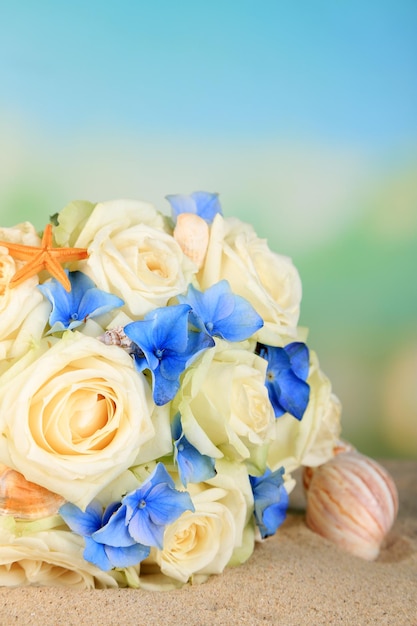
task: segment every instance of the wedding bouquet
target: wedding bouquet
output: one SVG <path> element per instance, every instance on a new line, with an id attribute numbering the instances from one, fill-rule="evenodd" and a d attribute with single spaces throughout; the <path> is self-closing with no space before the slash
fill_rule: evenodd
<path id="1" fill-rule="evenodd" d="M 167 196 L 172 212 L 169 218 L 149 204 L 128 200 L 98 203 L 74 202 L 52 217 L 40 238 L 29 221 L 0 231 L 0 483 L 0 585 L 66 585 L 83 588 L 130 587 L 150 589 L 173 588 L 188 582 L 199 582 L 249 558 L 256 542 L 274 534 L 285 518 L 289 494 L 295 483 L 291 473 L 301 465 L 317 466 L 331 458 L 340 431 L 340 405 L 313 352 L 306 346 L 307 330 L 298 326 L 301 292 L 300 276 L 289 258 L 273 252 L 248 223 L 223 215 L 217 194 L 200 193 Z"/>

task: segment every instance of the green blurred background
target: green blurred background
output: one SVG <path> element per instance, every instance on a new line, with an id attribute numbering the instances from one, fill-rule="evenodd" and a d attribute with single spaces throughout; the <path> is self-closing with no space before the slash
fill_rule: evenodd
<path id="1" fill-rule="evenodd" d="M 301 323 L 310 328 L 309 345 L 314 348 L 343 405 L 343 435 L 366 453 L 380 456 L 417 457 L 417 42 L 417 4 L 413 1 L 297 1 L 290 3 L 278 0 L 213 2 L 157 0 L 153 2 L 74 2 L 25 1 L 0 7 L 0 211 L 2 225 L 9 226 L 27 219 L 42 229 L 48 217 L 74 199 L 102 200 L 125 197 L 148 200 L 167 213 L 166 194 L 203 190 L 220 192 L 224 213 L 250 221 L 273 249 L 292 257 L 300 272 L 304 288 Z"/>

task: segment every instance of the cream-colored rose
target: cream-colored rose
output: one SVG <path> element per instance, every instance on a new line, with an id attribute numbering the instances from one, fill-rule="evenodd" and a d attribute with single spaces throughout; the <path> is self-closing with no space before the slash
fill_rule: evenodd
<path id="1" fill-rule="evenodd" d="M 125 303 L 124 311 L 135 318 L 141 317 L 154 308 L 165 306 L 170 298 L 185 292 L 196 270 L 195 266 L 184 254 L 171 233 L 166 230 L 164 217 L 149 204 L 124 200 L 96 204 L 74 244 L 77 247 L 88 248 L 89 258 L 76 266 L 90 276 L 98 288 L 121 297 Z"/>
<path id="2" fill-rule="evenodd" d="M 39 342 L 47 323 L 50 310 L 50 305 L 43 297 L 40 291 L 36 288 L 37 278 L 33 278 L 12 289 L 6 287 L 0 295 L 0 374 L 8 368 L 12 359 L 19 358 L 28 351 L 31 347 Z M 3 264 L 0 256 L 0 269 Z"/>
<path id="3" fill-rule="evenodd" d="M 116 581 L 112 574 L 101 570 L 83 559 L 84 541 L 82 537 L 72 532 L 55 528 L 49 528 L 45 530 L 30 530 L 34 524 L 17 522 L 12 518 L 2 516 L 0 520 L 0 586 L 12 587 L 26 585 L 41 586 L 64 586 L 76 589 L 113 588 L 118 586 Z"/>
<path id="4" fill-rule="evenodd" d="M 333 456 L 333 449 L 340 435 L 341 426 L 340 421 L 341 408 L 338 400 L 331 390 L 331 384 L 329 380 L 320 369 L 316 354 L 310 351 L 310 368 L 308 380 L 310 387 L 310 399 L 303 418 L 299 421 L 287 413 L 276 419 L 276 437 L 269 448 L 268 463 L 272 470 L 284 466 L 287 474 L 302 465 L 319 465 L 325 462 Z"/>
<path id="5" fill-rule="evenodd" d="M 8 242 L 16 244 L 23 244 L 23 245 L 36 247 L 40 246 L 41 240 L 38 235 L 34 226 L 29 222 L 23 222 L 13 227 L 0 227 L 0 241 Z"/>
<path id="6" fill-rule="evenodd" d="M 194 496 L 195 512 L 186 512 L 174 523 L 167 528 L 164 537 L 164 550 L 158 553 L 156 558 L 163 574 L 185 583 L 195 574 L 203 575 L 218 574 L 222 572 L 231 557 L 234 545 L 235 531 L 235 525 L 233 517 L 229 509 L 217 501 L 226 494 L 223 490 L 215 489 L 210 489 Z"/>
<path id="7" fill-rule="evenodd" d="M 8 253 L 7 247 L 0 245 L 0 373 L 5 371 L 9 366 L 12 359 L 18 358 L 28 351 L 32 345 L 37 343 L 40 339 L 47 322 L 50 310 L 50 306 L 37 288 L 38 278 L 33 276 L 17 287 L 10 288 L 9 283 L 15 273 L 24 263 L 14 260 Z M 12 228 L 0 228 L 0 240 L 12 243 L 16 243 L 34 246 L 38 246 L 40 241 L 32 224 L 27 222 Z"/>
<path id="8" fill-rule="evenodd" d="M 290 258 L 277 254 L 269 249 L 266 241 L 257 236 L 252 226 L 235 218 L 223 218 L 219 213 L 215 218 L 211 227 L 209 244 L 204 265 L 197 277 L 203 290 L 222 279 L 228 280 L 234 293 L 246 298 L 264 320 L 264 326 L 256 335 L 259 341 L 269 345 L 276 345 L 276 335 L 295 336 L 299 314 L 302 291 L 299 275 Z"/>
<path id="9" fill-rule="evenodd" d="M 253 550 L 254 542 L 254 534 L 244 532 L 252 512 L 253 500 L 247 473 L 243 465 L 220 461 L 217 466 L 218 475 L 206 483 L 189 484 L 187 488 L 191 496 L 195 508 L 194 512 L 188 511 L 184 513 L 172 524 L 167 527 L 164 536 L 164 550 L 156 550 L 153 557 L 165 576 L 184 583 L 191 579 L 195 582 L 201 582 L 211 574 L 220 574 L 232 559 L 234 554 L 240 553 L 235 563 L 248 559 Z"/>
<path id="10" fill-rule="evenodd" d="M 27 357 L 22 367 L 19 361 L 0 378 L 0 461 L 19 471 L 29 480 L 45 487 L 83 508 L 91 501 L 98 492 L 135 462 L 143 462 L 161 451 L 161 445 L 152 420 L 154 407 L 150 387 L 143 374 L 137 372 L 129 355 L 117 346 L 108 346 L 89 336 L 68 332 L 59 340 L 29 363 Z M 51 338 L 42 344 L 43 349 L 55 341 Z M 145 458 L 140 458 L 143 450 Z"/>
<path id="11" fill-rule="evenodd" d="M 265 465 L 266 447 L 274 432 L 275 417 L 265 384 L 267 361 L 248 350 L 236 348 L 220 340 L 216 340 L 216 347 L 207 351 L 194 367 L 189 368 L 185 374 L 181 388 L 173 404 L 173 412 L 180 411 L 183 430 L 188 440 L 203 454 L 217 458 L 224 456 L 229 459 L 246 460 L 261 470 Z"/>

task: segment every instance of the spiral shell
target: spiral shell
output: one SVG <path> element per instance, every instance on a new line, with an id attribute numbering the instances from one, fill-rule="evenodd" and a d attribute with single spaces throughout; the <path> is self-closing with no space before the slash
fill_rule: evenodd
<path id="1" fill-rule="evenodd" d="M 33 520 L 53 515 L 57 513 L 60 507 L 65 501 L 62 497 L 34 483 L 27 481 L 22 474 L 5 465 L 0 464 L 0 515 L 9 515 L 22 520 Z"/>
<path id="2" fill-rule="evenodd" d="M 194 262 L 198 269 L 203 265 L 209 241 L 209 227 L 205 220 L 193 213 L 181 213 L 177 218 L 177 222 L 173 234 L 174 237 L 180 246 L 184 254 L 190 258 Z"/>
<path id="3" fill-rule="evenodd" d="M 119 346 L 129 352 L 132 346 L 132 342 L 127 336 L 124 331 L 122 326 L 117 326 L 109 330 L 106 330 L 104 334 L 98 337 L 99 340 L 106 345 L 114 345 Z"/>
<path id="4" fill-rule="evenodd" d="M 306 468 L 303 477 L 304 486 L 306 490 L 307 502 L 306 523 L 314 531 L 330 540 L 348 552 L 368 560 L 373 560 L 378 556 L 382 542 L 395 521 L 398 509 L 398 495 L 396 487 L 391 477 L 385 469 L 375 461 L 353 450 L 348 449 L 337 454 L 328 462 L 317 468 Z"/>

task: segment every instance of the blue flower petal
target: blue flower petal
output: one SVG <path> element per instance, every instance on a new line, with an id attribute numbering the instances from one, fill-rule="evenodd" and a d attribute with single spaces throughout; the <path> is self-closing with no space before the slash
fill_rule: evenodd
<path id="1" fill-rule="evenodd" d="M 211 456 L 201 454 L 183 435 L 174 442 L 174 459 L 178 466 L 178 471 L 182 484 L 186 487 L 189 482 L 194 483 L 203 482 L 216 475 L 215 465 L 215 461 Z"/>
<path id="2" fill-rule="evenodd" d="M 186 368 L 188 360 L 190 359 L 189 351 L 181 353 L 175 353 L 167 349 L 159 364 L 158 373 L 169 381 L 179 381 L 179 377 Z"/>
<path id="3" fill-rule="evenodd" d="M 229 284 L 225 279 L 209 287 L 205 292 L 200 292 L 191 285 L 188 290 L 187 295 L 178 297 L 180 302 L 189 304 L 193 310 L 193 314 L 203 322 L 195 325 L 204 328 L 211 336 L 217 336 L 230 341 L 242 341 L 248 338 L 263 326 L 263 320 L 248 301 L 232 292 Z"/>
<path id="4" fill-rule="evenodd" d="M 178 194 L 169 195 L 165 197 L 170 203 L 174 219 L 176 219 L 180 213 L 192 213 L 198 215 L 208 223 L 211 223 L 217 213 L 222 214 L 222 211 L 219 199 L 217 193 L 211 193 L 202 191 L 192 192 L 192 195 Z"/>
<path id="5" fill-rule="evenodd" d="M 89 537 L 85 537 L 85 548 L 83 553 L 84 559 L 92 563 L 104 571 L 112 569 L 113 565 L 107 555 L 104 545 L 97 543 Z"/>
<path id="6" fill-rule="evenodd" d="M 203 350 L 214 345 L 214 340 L 205 333 L 195 332 L 189 329 L 189 319 L 192 308 L 187 304 L 179 304 L 173 306 L 156 309 L 146 316 L 144 320 L 128 324 L 124 329 L 126 334 L 143 353 L 143 358 L 133 355 L 138 370 L 150 369 L 152 373 L 153 387 L 153 399 L 158 406 L 165 404 L 174 398 L 180 386 L 180 376 L 186 368 L 199 354 Z"/>
<path id="7" fill-rule="evenodd" d="M 172 523 L 186 510 L 194 510 L 189 493 L 176 490 L 172 479 L 167 472 L 165 467 L 160 463 L 146 482 L 140 487 L 123 498 L 123 506 L 126 507 L 129 534 L 133 537 L 135 541 L 144 545 L 155 546 L 162 548 L 163 538 L 166 525 Z"/>
<path id="8" fill-rule="evenodd" d="M 287 412 L 294 416 L 296 419 L 301 420 L 308 405 L 310 393 L 310 386 L 304 381 L 300 379 L 290 370 L 285 370 L 280 374 L 278 383 L 280 391 L 277 409 L 282 408 L 283 412 Z"/>
<path id="9" fill-rule="evenodd" d="M 265 537 L 273 535 L 285 520 L 287 512 L 289 499 L 287 492 L 283 486 L 279 490 L 279 502 L 272 504 L 264 509 L 262 521 L 263 525 L 263 533 L 261 532 L 262 536 Z"/>
<path id="10" fill-rule="evenodd" d="M 123 300 L 113 295 L 96 288 L 92 280 L 80 271 L 69 272 L 65 270 L 71 284 L 71 291 L 67 292 L 61 284 L 54 278 L 37 287 L 52 304 L 49 323 L 53 331 L 58 330 L 73 329 L 81 325 L 90 317 L 94 317 L 110 311 L 123 305 Z"/>
<path id="11" fill-rule="evenodd" d="M 142 350 L 148 363 L 149 369 L 156 369 L 160 359 L 167 349 L 173 352 L 183 353 L 186 350 L 188 338 L 188 321 L 190 310 L 189 306 L 183 304 L 170 307 L 159 308 L 146 315 L 144 320 L 139 321 L 128 324 L 124 327 L 124 331 L 129 338 Z M 161 352 L 161 357 L 157 356 Z"/>
<path id="12" fill-rule="evenodd" d="M 134 347 L 136 348 L 130 352 L 132 358 L 133 358 L 136 370 L 139 372 L 141 372 L 147 369 L 150 369 L 150 367 L 147 360 L 143 354 L 142 350 L 138 347 Z M 155 362 L 154 366 L 158 368 L 158 363 Z M 134 345 L 136 344 L 131 344 Z"/>
<path id="13" fill-rule="evenodd" d="M 129 532 L 136 542 L 151 546 L 155 546 L 162 549 L 163 545 L 163 537 L 165 529 L 165 525 L 158 525 L 152 522 L 149 516 L 148 512 L 138 511 L 133 515 L 129 525 Z"/>
<path id="14" fill-rule="evenodd" d="M 155 486 L 162 482 L 175 489 L 175 484 L 173 479 L 167 470 L 163 463 L 158 463 L 155 469 L 144 484 L 143 487 L 149 491 Z"/>
<path id="15" fill-rule="evenodd" d="M 128 338 L 130 339 L 139 347 L 143 354 L 143 358 L 135 357 L 135 364 L 139 365 L 141 371 L 147 367 L 152 370 L 156 369 L 159 364 L 159 360 L 155 353 L 156 348 L 153 336 L 154 330 L 154 320 L 142 320 L 127 324 L 123 329 Z"/>
<path id="16" fill-rule="evenodd" d="M 131 546 L 123 548 L 118 548 L 109 546 L 105 546 L 105 551 L 108 558 L 114 567 L 123 568 L 136 565 L 149 556 L 150 548 L 137 543 Z"/>
<path id="17" fill-rule="evenodd" d="M 72 302 L 71 292 L 66 292 L 65 288 L 57 281 L 54 278 L 42 284 L 38 285 L 38 288 L 49 301 L 52 305 L 52 310 L 49 319 L 49 323 L 51 327 L 58 323 L 60 323 L 64 329 L 67 327 L 71 320 L 71 315 L 74 310 L 73 300 Z M 66 270 L 66 274 L 68 275 L 68 270 Z"/>
<path id="18" fill-rule="evenodd" d="M 273 408 L 275 417 L 277 418 L 286 413 L 286 409 L 283 408 L 280 402 L 281 389 L 277 383 L 273 381 L 267 381 L 266 383 L 269 399 Z"/>
<path id="19" fill-rule="evenodd" d="M 216 475 L 215 460 L 211 457 L 202 454 L 188 441 L 183 432 L 180 413 L 177 413 L 174 417 L 171 424 L 171 430 L 174 443 L 174 460 L 177 464 L 181 482 L 185 487 L 190 482 L 196 483 L 203 482 Z"/>
<path id="20" fill-rule="evenodd" d="M 226 280 L 223 280 L 213 285 L 204 292 L 199 291 L 192 285 L 189 286 L 186 296 L 177 296 L 180 302 L 189 304 L 192 308 L 194 313 L 198 316 L 205 322 L 209 322 L 227 317 L 233 312 L 234 306 L 233 295 Z"/>
<path id="21" fill-rule="evenodd" d="M 102 519 L 101 525 L 104 526 L 109 521 L 111 517 L 120 507 L 120 502 L 114 502 L 109 505 L 108 505 L 103 514 Z"/>
<path id="22" fill-rule="evenodd" d="M 284 520 L 288 506 L 289 500 L 288 494 L 284 486 L 283 479 L 284 469 L 281 468 L 272 472 L 268 468 L 262 477 L 249 476 L 250 481 L 254 498 L 254 511 L 256 523 L 263 538 L 273 535 Z"/>
<path id="23" fill-rule="evenodd" d="M 285 350 L 288 355 L 291 364 L 291 368 L 296 376 L 302 380 L 306 380 L 308 376 L 309 370 L 309 352 L 308 348 L 304 343 L 298 342 L 294 342 L 289 344 L 285 348 Z"/>
<path id="24" fill-rule="evenodd" d="M 129 523 L 129 532 L 135 541 L 162 549 L 163 545 L 163 538 L 166 526 L 174 521 L 186 510 L 194 510 L 188 493 L 180 492 L 173 490 L 169 496 L 161 490 L 158 494 L 158 498 L 156 502 L 147 502 L 145 509 L 136 512 L 132 517 Z"/>
<path id="25" fill-rule="evenodd" d="M 234 295 L 234 309 L 231 315 L 225 319 L 219 319 L 214 325 L 214 331 L 213 333 L 229 341 L 243 341 L 251 336 L 265 324 L 262 319 L 251 305 L 242 297 Z"/>
<path id="26" fill-rule="evenodd" d="M 188 335 L 187 354 L 187 359 L 186 363 L 187 367 L 198 357 L 200 353 L 207 349 L 215 346 L 215 342 L 211 336 L 204 332 L 198 332 L 190 331 Z"/>
<path id="27" fill-rule="evenodd" d="M 177 490 L 164 483 L 160 483 L 153 488 L 147 499 L 149 510 L 149 516 L 153 523 L 158 524 L 169 524 L 176 520 L 185 510 L 195 510 L 188 492 Z"/>
<path id="28" fill-rule="evenodd" d="M 109 312 L 116 308 L 123 306 L 124 302 L 122 299 L 112 294 L 104 292 L 96 287 L 93 287 L 84 293 L 80 301 L 78 313 L 80 319 L 85 320 L 89 317 L 95 317 Z"/>
<path id="29" fill-rule="evenodd" d="M 211 193 L 202 191 L 192 192 L 191 196 L 195 202 L 197 215 L 201 217 L 210 224 L 217 213 L 222 214 L 222 211 L 219 199 L 219 194 L 215 193 Z"/>
<path id="30" fill-rule="evenodd" d="M 179 412 L 177 412 L 172 419 L 171 428 L 172 437 L 174 441 L 178 440 L 181 436 L 183 431 L 182 432 L 181 416 Z"/>
<path id="31" fill-rule="evenodd" d="M 93 501 L 86 509 L 86 511 L 82 511 L 79 507 L 69 502 L 62 505 L 59 510 L 59 513 L 71 530 L 83 536 L 91 536 L 95 531 L 101 527 L 102 512 L 102 508 L 99 502 Z"/>
<path id="32" fill-rule="evenodd" d="M 161 482 L 153 486 L 148 490 L 140 489 L 125 497 L 124 502 L 128 509 L 129 521 L 129 525 L 138 512 L 143 519 L 148 518 L 151 524 L 162 525 L 168 523 L 176 518 L 176 512 L 180 507 L 179 499 L 181 501 L 182 492 L 177 492 L 177 490 L 166 483 Z"/>
<path id="33" fill-rule="evenodd" d="M 84 558 L 106 572 L 113 567 L 127 567 L 138 563 L 149 555 L 149 547 L 137 544 L 134 538 L 129 534 L 126 519 L 126 507 L 116 502 L 109 505 L 103 513 L 101 504 L 97 501 L 93 501 L 84 512 L 71 503 L 65 503 L 60 509 L 60 514 L 72 530 L 85 538 Z"/>
<path id="34" fill-rule="evenodd" d="M 261 344 L 259 350 L 260 356 L 268 361 L 268 371 L 275 377 L 279 372 L 291 367 L 290 359 L 288 353 L 284 348 L 265 346 Z"/>
<path id="35" fill-rule="evenodd" d="M 120 505 L 118 510 L 111 516 L 108 522 L 95 532 L 93 533 L 92 537 L 96 542 L 114 547 L 127 547 L 132 545 L 135 543 L 128 531 L 126 516 L 126 508 L 124 505 Z"/>
<path id="36" fill-rule="evenodd" d="M 182 352 L 187 348 L 188 325 L 188 320 L 191 309 L 190 305 L 181 304 L 157 309 L 145 316 L 145 319 L 151 319 L 154 321 L 153 336 L 155 346 L 162 349 L 169 349 L 175 352 Z"/>
<path id="37" fill-rule="evenodd" d="M 177 218 L 179 214 L 184 213 L 190 213 L 197 214 L 197 209 L 196 204 L 194 200 L 191 195 L 179 194 L 173 194 L 171 195 L 167 195 L 166 198 L 170 204 L 174 218 Z"/>
<path id="38" fill-rule="evenodd" d="M 92 279 L 81 271 L 71 271 L 65 270 L 71 284 L 71 291 L 68 293 L 71 295 L 73 302 L 79 302 L 85 292 L 92 288 L 96 287 Z"/>
<path id="39" fill-rule="evenodd" d="M 175 379 L 173 380 L 164 376 L 161 372 L 160 368 L 152 371 L 153 387 L 153 400 L 157 406 L 163 406 L 172 400 L 177 393 L 180 387 L 180 379 Z"/>
<path id="40" fill-rule="evenodd" d="M 300 342 L 293 342 L 283 348 L 267 346 L 258 343 L 258 353 L 268 361 L 266 386 L 268 390 L 269 398 L 274 410 L 276 418 L 287 412 L 293 415 L 296 419 L 301 420 L 308 406 L 310 394 L 310 385 L 306 382 L 309 371 L 309 351 L 307 346 Z"/>

